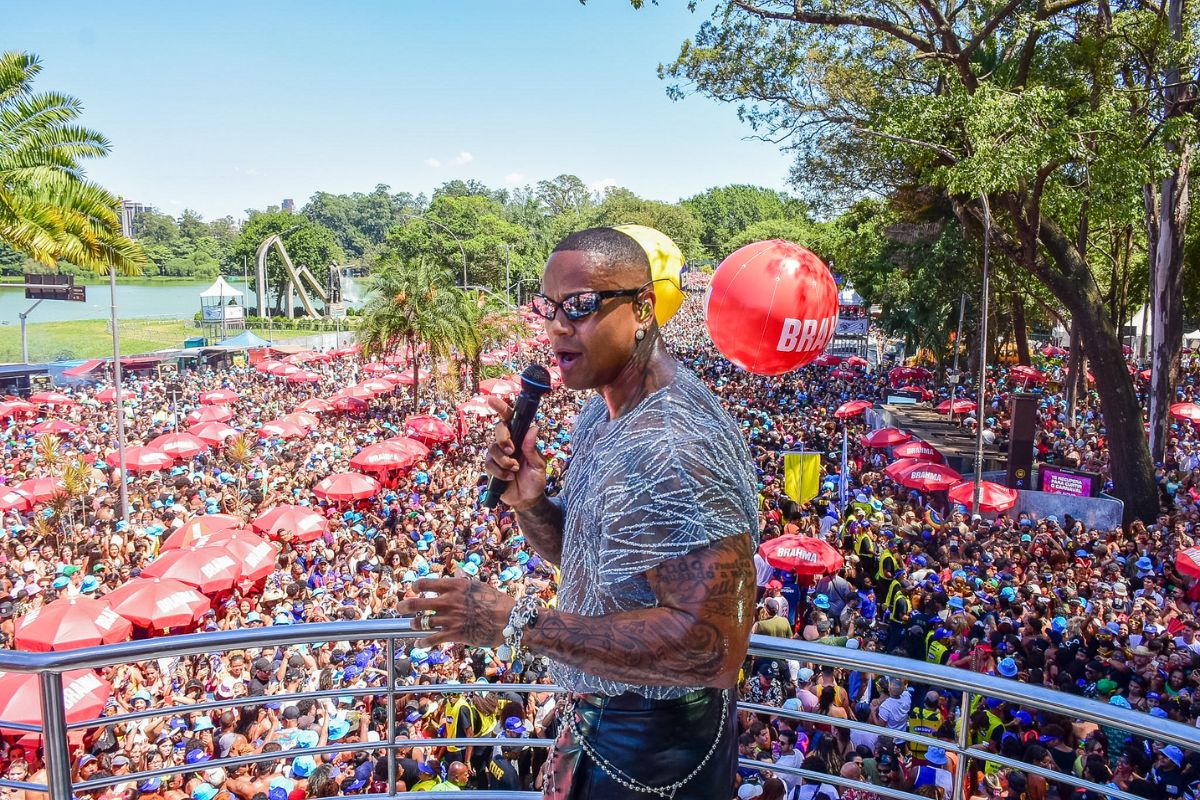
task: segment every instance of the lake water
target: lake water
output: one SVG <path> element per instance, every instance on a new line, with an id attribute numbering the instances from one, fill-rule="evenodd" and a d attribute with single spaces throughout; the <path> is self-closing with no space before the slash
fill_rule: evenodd
<path id="1" fill-rule="evenodd" d="M 165 282 L 138 280 L 127 280 L 117 284 L 118 316 L 122 319 L 141 317 L 165 317 L 191 319 L 200 309 L 199 294 L 213 284 L 211 280 Z M 65 301 L 43 301 L 28 317 L 28 323 L 60 321 L 70 321 L 109 318 L 111 309 L 110 290 L 108 284 L 93 284 L 86 287 L 87 301 L 82 303 Z M 0 284 L 0 323 L 19 325 L 19 313 L 28 309 L 36 301 L 26 300 L 23 288 L 5 288 Z M 351 306 L 363 291 L 360 280 L 345 279 L 349 285 L 343 285 L 343 295 Z M 248 289 L 240 278 L 226 278 L 234 287 L 246 293 L 242 304 L 249 309 L 253 309 L 256 301 L 253 291 Z M 297 299 L 296 308 L 299 314 L 303 310 Z"/>

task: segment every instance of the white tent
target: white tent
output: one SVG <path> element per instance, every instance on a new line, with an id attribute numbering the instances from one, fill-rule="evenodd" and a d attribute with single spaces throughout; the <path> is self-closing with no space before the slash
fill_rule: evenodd
<path id="1" fill-rule="evenodd" d="M 1200 341 L 1200 329 L 1197 329 L 1191 332 L 1187 333 L 1186 332 L 1183 336 L 1185 343 L 1190 343 Z"/>
<path id="2" fill-rule="evenodd" d="M 1150 315 L 1149 304 L 1144 304 L 1132 317 L 1125 325 L 1134 327 L 1134 336 L 1138 337 L 1150 335 L 1150 331 L 1146 329 L 1150 322 Z"/>
<path id="3" fill-rule="evenodd" d="M 865 305 L 865 299 L 859 294 L 856 291 L 851 283 L 847 283 L 844 288 L 838 293 L 839 305 L 861 306 Z"/>
<path id="4" fill-rule="evenodd" d="M 205 290 L 200 294 L 200 298 L 238 298 L 242 297 L 244 293 L 239 291 L 226 281 L 223 276 L 219 276 L 212 286 Z"/>

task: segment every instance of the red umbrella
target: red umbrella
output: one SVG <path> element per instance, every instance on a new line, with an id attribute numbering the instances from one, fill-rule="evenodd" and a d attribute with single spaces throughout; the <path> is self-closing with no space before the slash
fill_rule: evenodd
<path id="1" fill-rule="evenodd" d="M 1193 423 L 1200 423 L 1200 405 L 1188 402 L 1174 403 L 1169 408 L 1169 413 L 1175 417 Z"/>
<path id="2" fill-rule="evenodd" d="M 314 414 L 302 411 L 297 411 L 286 415 L 280 419 L 299 426 L 309 431 L 316 430 L 320 425 L 320 421 Z"/>
<path id="3" fill-rule="evenodd" d="M 115 402 L 115 391 L 112 387 L 106 389 L 102 390 L 95 395 L 94 399 L 100 402 Z"/>
<path id="4" fill-rule="evenodd" d="M 191 546 L 198 539 L 223 530 L 239 528 L 244 524 L 239 517 L 227 514 L 206 514 L 190 519 L 172 533 L 160 546 L 160 551 Z"/>
<path id="5" fill-rule="evenodd" d="M 506 349 L 496 349 L 484 354 L 480 357 L 480 361 L 483 365 L 492 366 L 502 365 L 509 360 L 510 355 Z"/>
<path id="6" fill-rule="evenodd" d="M 72 598 L 61 598 L 32 611 L 17 621 L 14 633 L 15 648 L 40 652 L 74 649 L 104 644 L 112 644 L 126 639 L 132 631 L 132 624 L 108 607 L 106 603 L 82 595 Z"/>
<path id="7" fill-rule="evenodd" d="M 37 413 L 38 409 L 37 406 L 23 400 L 15 399 L 0 404 L 0 417 L 8 417 L 20 415 L 28 415 Z"/>
<path id="8" fill-rule="evenodd" d="M 813 360 L 813 364 L 817 366 L 836 366 L 842 363 L 845 357 L 830 353 L 823 353 Z"/>
<path id="9" fill-rule="evenodd" d="M 1195 578 L 1200 578 L 1200 547 L 1193 546 L 1182 550 L 1177 553 L 1175 557 L 1175 566 L 1178 572 L 1183 575 Z"/>
<path id="10" fill-rule="evenodd" d="M 1059 357 L 1067 355 L 1069 351 L 1061 347 L 1049 344 L 1040 349 L 1043 356 L 1054 358 L 1052 357 Z"/>
<path id="11" fill-rule="evenodd" d="M 361 450 L 350 460 L 350 464 L 357 469 L 372 472 L 378 472 L 402 469 L 410 467 L 418 458 L 397 448 L 389 446 L 387 442 L 380 442 L 367 446 Z"/>
<path id="12" fill-rule="evenodd" d="M 142 577 L 172 578 L 195 587 L 206 594 L 211 594 L 232 588 L 242 577 L 242 565 L 219 542 L 201 546 L 170 550 L 161 554 L 142 570 Z"/>
<path id="13" fill-rule="evenodd" d="M 361 348 L 359 344 L 355 343 L 350 345 L 332 350 L 329 355 L 333 357 L 343 357 L 352 355 L 356 355 L 360 352 Z"/>
<path id="14" fill-rule="evenodd" d="M 442 420 L 429 416 L 412 416 L 407 419 L 405 423 L 406 432 L 409 436 L 429 442 L 450 442 L 456 438 L 454 430 L 451 426 Z"/>
<path id="15" fill-rule="evenodd" d="M 1148 381 L 1151 380 L 1152 374 L 1151 369 L 1146 369 L 1137 373 L 1137 377 L 1142 380 Z"/>
<path id="16" fill-rule="evenodd" d="M 255 370 L 260 373 L 269 374 L 270 369 L 284 362 L 274 359 L 266 359 L 255 364 Z"/>
<path id="17" fill-rule="evenodd" d="M 852 370 L 844 368 L 838 368 L 831 371 L 830 376 L 836 379 L 841 379 L 852 380 L 858 378 L 859 374 Z"/>
<path id="18" fill-rule="evenodd" d="M 368 407 L 366 401 L 358 398 L 342 395 L 336 395 L 328 400 L 331 410 L 350 413 L 362 413 L 366 411 Z"/>
<path id="19" fill-rule="evenodd" d="M 428 457 L 430 451 L 428 446 L 418 440 L 404 436 L 396 436 L 383 441 L 390 446 L 415 456 L 419 459 L 424 459 Z"/>
<path id="20" fill-rule="evenodd" d="M 328 520 L 320 514 L 315 512 L 309 507 L 285 504 L 273 508 L 261 514 L 253 520 L 252 526 L 257 530 L 277 538 L 281 531 L 290 531 L 300 541 L 309 542 L 320 538 L 328 528 Z"/>
<path id="21" fill-rule="evenodd" d="M 58 419 L 50 419 L 36 424 L 32 426 L 31 431 L 36 434 L 45 434 L 66 435 L 78 433 L 82 429 L 80 426 Z"/>
<path id="22" fill-rule="evenodd" d="M 362 366 L 362 371 L 367 374 L 372 375 L 382 375 L 391 372 L 391 368 L 386 364 L 379 362 L 370 362 Z"/>
<path id="23" fill-rule="evenodd" d="M 911 392 L 917 394 L 924 400 L 932 399 L 933 393 L 926 388 L 909 384 L 911 385 L 900 386 L 895 390 L 899 392 Z"/>
<path id="24" fill-rule="evenodd" d="M 267 370 L 267 374 L 279 377 L 285 377 L 300 371 L 302 369 L 294 364 L 282 362 L 278 362 Z"/>
<path id="25" fill-rule="evenodd" d="M 309 362 L 329 360 L 328 356 L 311 350 L 306 350 L 288 356 L 284 358 L 284 362 L 300 364 Z"/>
<path id="26" fill-rule="evenodd" d="M 201 404 L 210 405 L 217 405 L 234 403 L 239 400 L 239 395 L 235 392 L 229 389 L 220 389 L 201 393 L 199 399 Z"/>
<path id="27" fill-rule="evenodd" d="M 100 719 L 112 692 L 111 684 L 91 669 L 68 670 L 61 675 L 66 722 L 71 723 Z M 13 723 L 42 726 L 42 710 L 40 677 L 38 673 L 0 673 L 0 720 Z M 0 734 L 21 735 L 26 732 L 0 726 Z"/>
<path id="28" fill-rule="evenodd" d="M 189 413 L 186 420 L 189 425 L 196 425 L 207 422 L 226 422 L 234 417 L 234 413 L 232 409 L 224 405 L 208 405 Z"/>
<path id="29" fill-rule="evenodd" d="M 854 355 L 847 358 L 843 363 L 844 366 L 865 368 L 869 366 L 869 363 L 866 359 L 856 355 Z"/>
<path id="30" fill-rule="evenodd" d="M 41 477 L 22 481 L 13 487 L 13 491 L 25 496 L 29 500 L 30 504 L 46 502 L 65 489 L 62 479 L 53 477 Z"/>
<path id="31" fill-rule="evenodd" d="M 866 410 L 872 407 L 872 403 L 864 400 L 857 400 L 844 403 L 835 410 L 834 417 L 841 419 L 845 419 L 862 414 Z"/>
<path id="32" fill-rule="evenodd" d="M 346 501 L 369 498 L 378 493 L 382 487 L 380 483 L 372 477 L 355 472 L 345 472 L 331 475 L 318 482 L 312 489 L 317 496 L 336 501 Z"/>
<path id="33" fill-rule="evenodd" d="M 198 455 L 208 450 L 210 446 L 208 442 L 198 436 L 191 433 L 172 433 L 161 435 L 150 441 L 149 446 L 160 450 L 177 459 L 188 459 Z"/>
<path id="34" fill-rule="evenodd" d="M 1019 494 L 1017 490 L 989 481 L 981 481 L 980 511 L 991 513 L 999 513 L 1008 510 L 1016 504 Z M 951 487 L 948 492 L 948 496 L 951 501 L 969 508 L 973 505 L 974 487 L 974 481 L 964 481 Z"/>
<path id="35" fill-rule="evenodd" d="M 834 573 L 841 569 L 844 563 L 844 559 L 837 549 L 825 541 L 814 537 L 797 535 L 784 535 L 764 542 L 759 548 L 759 552 L 771 566 L 804 576 L 820 576 Z"/>
<path id="36" fill-rule="evenodd" d="M 417 370 L 415 379 L 411 368 L 395 374 L 399 385 L 410 386 L 416 383 L 423 383 L 428 381 L 430 374 L 428 370 L 421 368 Z"/>
<path id="37" fill-rule="evenodd" d="M 486 398 L 482 396 L 476 396 L 457 405 L 457 409 L 460 413 L 484 418 L 497 415 L 488 403 Z"/>
<path id="38" fill-rule="evenodd" d="M 174 460 L 172 456 L 155 448 L 144 446 L 125 447 L 125 466 L 128 471 L 135 472 L 151 472 L 169 467 Z M 114 450 L 105 459 L 109 466 L 120 467 L 120 451 Z"/>
<path id="39" fill-rule="evenodd" d="M 395 390 L 395 385 L 386 379 L 381 377 L 375 377 L 363 381 L 356 385 L 369 392 L 373 395 L 383 394 Z"/>
<path id="40" fill-rule="evenodd" d="M 22 493 L 14 490 L 9 490 L 0 494 L 0 512 L 4 512 L 12 510 L 22 511 L 27 510 L 30 506 L 30 502 L 29 497 Z"/>
<path id="41" fill-rule="evenodd" d="M 481 381 L 479 384 L 479 390 L 482 394 L 494 396 L 512 396 L 518 394 L 521 390 L 521 386 L 518 382 L 514 382 L 503 378 L 495 378 Z"/>
<path id="42" fill-rule="evenodd" d="M 365 402 L 375 397 L 376 393 L 360 384 L 355 384 L 341 390 L 337 396 L 342 396 L 347 397 Z"/>
<path id="43" fill-rule="evenodd" d="M 289 374 L 285 377 L 288 383 L 297 384 L 308 383 L 308 384 L 321 382 L 322 378 L 321 374 L 306 370 L 300 370 Z"/>
<path id="44" fill-rule="evenodd" d="M 945 490 L 962 480 L 962 476 L 956 471 L 946 465 L 909 458 L 894 462 L 885 468 L 885 473 L 894 481 L 905 487 L 922 491 L 930 491 Z"/>
<path id="45" fill-rule="evenodd" d="M 1040 383 L 1045 380 L 1045 376 L 1038 370 L 1030 366 L 1023 365 L 1019 365 L 1013 367 L 1010 371 L 1010 377 L 1023 383 Z"/>
<path id="46" fill-rule="evenodd" d="M 29 398 L 30 402 L 38 405 L 59 406 L 76 405 L 77 401 L 64 393 L 51 391 L 43 391 L 31 394 Z"/>
<path id="47" fill-rule="evenodd" d="M 974 412 L 978 406 L 975 402 L 963 399 L 956 399 L 953 404 L 953 413 L 958 414 L 966 414 Z M 946 414 L 951 413 L 951 400 L 946 400 L 936 406 L 936 411 L 942 414 Z"/>
<path id="48" fill-rule="evenodd" d="M 240 434 L 236 429 L 222 422 L 205 422 L 190 427 L 188 432 L 210 445 L 216 447 L 221 446 L 227 438 Z"/>
<path id="49" fill-rule="evenodd" d="M 267 438 L 274 437 L 286 439 L 289 438 L 302 438 L 307 435 L 307 431 L 299 425 L 290 421 L 282 419 L 276 419 L 264 423 L 258 430 L 260 438 Z"/>
<path id="50" fill-rule="evenodd" d="M 934 463 L 944 463 L 944 457 L 938 450 L 928 443 L 918 439 L 914 439 L 896 446 L 892 450 L 892 457 L 898 460 L 903 459 L 912 459 Z"/>
<path id="51" fill-rule="evenodd" d="M 198 621 L 211 606 L 210 600 L 191 586 L 173 579 L 139 577 L 129 581 L 101 598 L 111 609 L 138 626 L 157 630 L 188 626 Z"/>
<path id="52" fill-rule="evenodd" d="M 221 538 L 217 541 L 213 542 L 212 546 L 223 548 L 240 562 L 242 580 L 251 583 L 259 581 L 274 572 L 278 547 L 249 531 L 232 531 L 227 537 L 225 531 L 221 531 Z"/>
<path id="53" fill-rule="evenodd" d="M 329 402 L 320 398 L 311 398 L 300 403 L 296 408 L 297 412 L 306 412 L 312 414 L 317 414 L 326 413 L 333 410 Z"/>
<path id="54" fill-rule="evenodd" d="M 868 447 L 880 449 L 909 441 L 913 436 L 897 428 L 880 428 L 862 437 L 862 443 Z"/>

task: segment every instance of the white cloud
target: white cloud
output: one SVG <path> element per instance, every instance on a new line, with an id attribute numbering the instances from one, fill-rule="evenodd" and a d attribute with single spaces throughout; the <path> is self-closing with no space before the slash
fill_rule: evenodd
<path id="1" fill-rule="evenodd" d="M 513 186 L 519 186 L 525 182 L 525 177 L 522 173 L 514 172 L 505 176 L 504 180 L 506 184 Z"/>
<path id="2" fill-rule="evenodd" d="M 451 161 L 452 164 L 457 165 L 464 165 L 473 161 L 473 155 L 467 151 L 463 151 L 458 154 L 458 156 Z"/>
<path id="3" fill-rule="evenodd" d="M 258 176 L 264 174 L 259 170 L 252 168 L 248 168 L 250 169 L 245 170 L 245 174 L 252 176 Z"/>
<path id="4" fill-rule="evenodd" d="M 619 184 L 614 178 L 604 178 L 588 185 L 589 192 L 598 193 L 602 193 L 607 189 L 617 187 Z"/>
<path id="5" fill-rule="evenodd" d="M 424 163 L 428 166 L 435 169 L 439 168 L 441 165 L 441 161 L 438 159 L 430 157 L 432 158 L 426 158 Z"/>

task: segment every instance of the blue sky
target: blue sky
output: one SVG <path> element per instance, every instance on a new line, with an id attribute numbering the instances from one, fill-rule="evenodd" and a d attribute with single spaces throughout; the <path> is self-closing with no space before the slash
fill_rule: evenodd
<path id="1" fill-rule="evenodd" d="M 707 11 L 687 12 L 685 0 L 666 0 L 637 12 L 624 0 L 592 0 L 586 7 L 573 0 L 354 0 L 350 2 L 144 2 L 96 4 L 8 0 L 1 48 L 35 51 L 45 65 L 36 87 L 73 93 L 85 102 L 84 123 L 103 132 L 114 143 L 110 157 L 88 164 L 89 174 L 113 191 L 176 215 L 187 206 L 211 218 L 294 199 L 301 206 L 314 191 L 368 191 L 381 182 L 403 191 L 425 192 L 451 178 L 475 178 L 494 186 L 521 185 L 569 171 L 595 187 L 614 182 L 652 199 L 676 200 L 717 184 L 750 183 L 783 189 L 789 160 L 774 144 L 751 140 L 734 107 L 697 96 L 672 102 L 655 72 L 698 27 Z"/>

